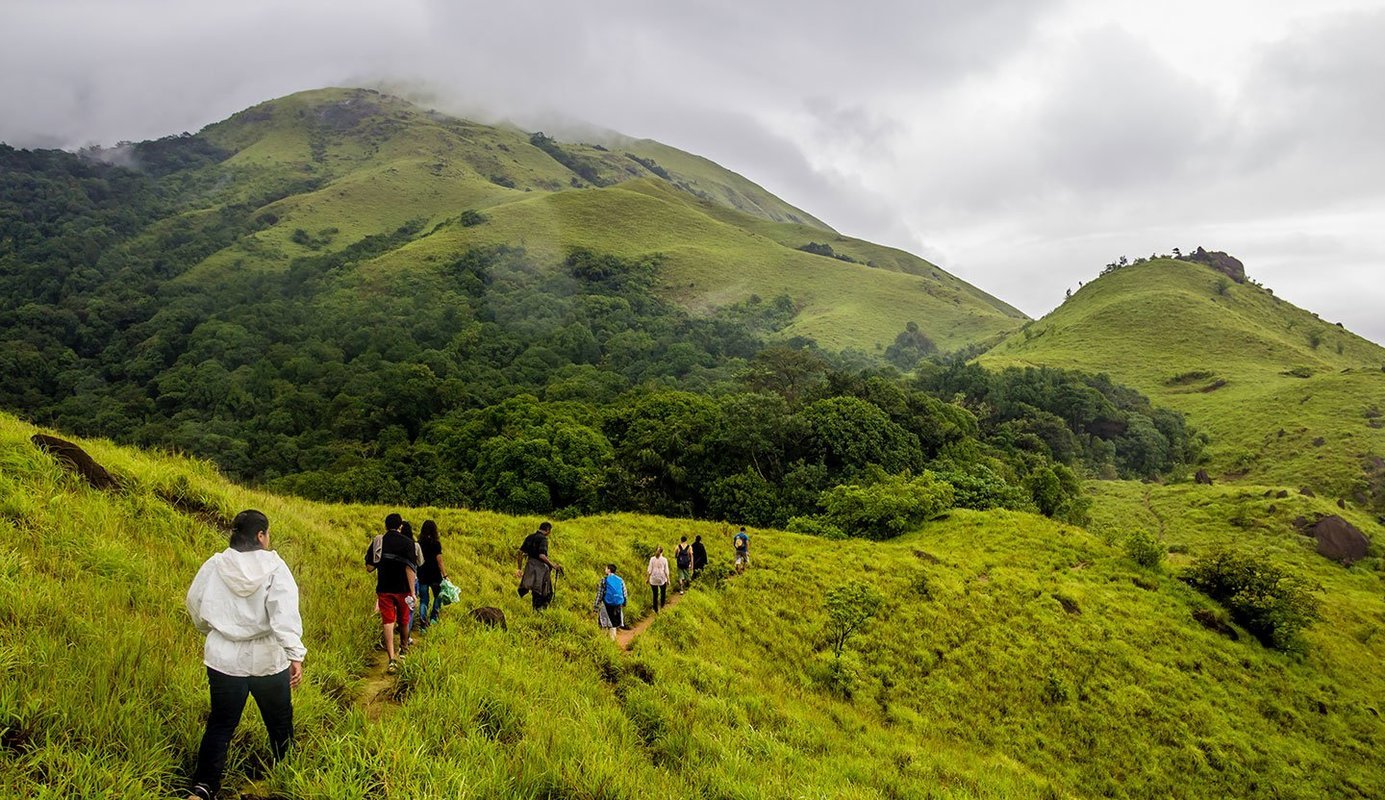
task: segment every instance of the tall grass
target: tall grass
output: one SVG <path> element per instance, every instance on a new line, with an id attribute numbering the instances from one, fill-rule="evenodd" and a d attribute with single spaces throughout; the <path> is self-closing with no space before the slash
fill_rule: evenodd
<path id="1" fill-rule="evenodd" d="M 1138 485 L 1101 484 L 1093 533 L 1025 514 L 960 512 L 892 542 L 832 541 L 769 531 L 754 532 L 754 566 L 719 589 L 697 586 L 623 654 L 597 628 L 589 610 L 601 564 L 615 560 L 631 582 L 631 616 L 648 613 L 642 578 L 648 547 L 701 533 L 717 562 L 730 559 L 730 541 L 716 525 L 628 514 L 556 522 L 551 553 L 567 568 L 553 608 L 537 615 L 514 592 L 513 553 L 539 520 L 457 510 L 409 509 L 409 520 L 438 519 L 450 574 L 464 595 L 405 662 L 383 713 L 366 715 L 364 684 L 374 658 L 373 582 L 360 566 L 361 553 L 387 508 L 316 505 L 227 485 L 206 465 L 88 442 L 94 457 L 130 481 L 123 495 L 89 490 L 28 444 L 29 426 L 0 416 L 0 795 L 8 797 L 162 797 L 179 788 L 194 753 L 207 707 L 198 636 L 186 622 L 180 599 L 199 563 L 225 544 L 208 511 L 260 507 L 272 518 L 271 538 L 300 581 L 309 652 L 305 684 L 295 695 L 299 746 L 291 759 L 266 772 L 268 741 L 251 708 L 233 745 L 228 786 L 254 797 L 524 798 L 1261 797 L 1373 796 L 1385 791 L 1377 754 L 1385 729 L 1376 715 L 1385 680 L 1369 666 L 1385 656 L 1381 575 L 1368 565 L 1345 570 L 1303 550 L 1296 533 L 1271 527 L 1259 533 L 1277 561 L 1323 582 L 1326 621 L 1310 630 L 1307 656 L 1286 656 L 1206 630 L 1190 614 L 1208 603 L 1176 580 L 1180 554 L 1158 575 L 1139 568 L 1124 554 L 1116 529 L 1166 519 L 1165 540 L 1197 550 L 1246 533 L 1230 522 L 1243 498 L 1221 488 L 1202 508 L 1178 494 L 1146 496 Z M 825 682 L 824 592 L 848 580 L 871 584 L 886 604 L 842 655 L 854 678 L 846 694 Z M 498 605 L 510 619 L 508 632 L 473 625 L 461 612 L 478 605 Z M 204 510 L 193 516 L 170 505 L 170 495 Z"/>

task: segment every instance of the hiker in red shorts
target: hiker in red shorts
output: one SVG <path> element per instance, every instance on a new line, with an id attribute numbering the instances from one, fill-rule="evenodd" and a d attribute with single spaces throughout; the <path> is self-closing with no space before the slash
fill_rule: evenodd
<path id="1" fill-rule="evenodd" d="M 411 605 L 414 597 L 418 552 L 416 543 L 400 531 L 403 521 L 399 514 L 393 513 L 386 517 L 384 534 L 373 539 L 365 554 L 366 569 L 377 573 L 377 604 L 381 616 L 384 645 L 389 660 L 387 671 L 392 674 L 398 670 L 397 660 L 406 648 L 409 634 Z M 400 634 L 399 651 L 397 655 L 395 632 Z"/>

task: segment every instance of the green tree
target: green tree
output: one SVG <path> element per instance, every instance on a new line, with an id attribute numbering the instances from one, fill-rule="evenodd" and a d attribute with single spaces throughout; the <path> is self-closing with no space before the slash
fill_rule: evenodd
<path id="1" fill-rule="evenodd" d="M 819 500 L 826 522 L 851 535 L 880 540 L 895 537 L 952 507 L 954 495 L 951 485 L 936 479 L 932 473 L 926 471 L 915 478 L 907 474 L 882 476 L 870 484 L 839 485 L 823 492 Z"/>
<path id="2" fill-rule="evenodd" d="M 883 597 L 871 584 L 854 582 L 839 585 L 827 591 L 824 597 L 824 607 L 827 615 L 826 630 L 828 641 L 833 650 L 834 657 L 839 659 L 848 641 L 866 625 L 869 620 L 877 614 L 883 604 Z"/>

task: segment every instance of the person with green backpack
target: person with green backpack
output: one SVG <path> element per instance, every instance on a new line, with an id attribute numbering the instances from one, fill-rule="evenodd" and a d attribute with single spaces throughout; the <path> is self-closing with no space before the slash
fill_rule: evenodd
<path id="1" fill-rule="evenodd" d="M 624 581 L 617 573 L 616 564 L 608 564 L 603 577 L 598 586 L 593 610 L 598 616 L 598 623 L 603 630 L 609 631 L 610 638 L 614 641 L 617 636 L 617 630 L 625 628 L 624 621 L 624 607 L 626 603 L 626 591 Z"/>

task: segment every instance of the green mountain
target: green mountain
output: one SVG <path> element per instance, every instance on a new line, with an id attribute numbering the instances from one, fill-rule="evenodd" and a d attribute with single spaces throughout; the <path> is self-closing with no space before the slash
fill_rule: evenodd
<path id="1" fill-rule="evenodd" d="M 1154 403 L 1184 412 L 1192 424 L 1211 438 L 1206 453 L 1213 478 L 1309 488 L 1360 503 L 1385 503 L 1385 356 L 1385 349 L 1286 301 L 1253 282 L 1238 282 L 1202 264 L 1160 259 L 1112 271 L 1080 288 L 1058 309 L 1014 334 L 979 359 L 987 367 L 1047 365 L 1103 373 L 1148 395 Z"/>
<path id="2" fill-rule="evenodd" d="M 0 793 L 7 797 L 170 797 L 180 788 L 197 745 L 207 701 L 200 642 L 179 602 L 201 560 L 225 546 L 225 521 L 240 508 L 259 507 L 271 517 L 272 541 L 301 584 L 308 654 L 305 684 L 295 693 L 298 746 L 293 759 L 266 773 L 267 740 L 252 711 L 234 743 L 228 785 L 230 797 L 646 798 L 652 787 L 677 796 L 767 798 L 1268 798 L 1375 797 L 1385 793 L 1378 748 L 1385 737 L 1381 572 L 1367 564 L 1345 569 L 1313 553 L 1287 520 L 1338 511 L 1326 498 L 1263 499 L 1258 487 L 1170 487 L 1103 481 L 1089 531 L 1023 512 L 958 510 L 888 542 L 838 541 L 755 528 L 749 573 L 728 579 L 728 530 L 716 524 L 625 514 L 558 521 L 551 553 L 565 568 L 554 607 L 538 616 L 513 592 L 513 552 L 539 518 L 433 508 L 404 509 L 409 520 L 437 519 L 450 572 L 464 599 L 421 639 L 397 676 L 385 676 L 371 644 L 379 634 L 360 554 L 388 507 L 316 504 L 230 485 L 205 464 L 91 441 L 81 444 L 121 481 L 114 491 L 94 490 L 29 441 L 36 429 L 0 413 L 0 745 Z M 1318 585 L 1322 621 L 1305 629 L 1302 653 L 1270 650 L 1179 579 L 1174 571 L 1247 538 L 1291 576 Z M 596 629 L 590 607 L 601 564 L 615 562 L 635 587 L 651 549 L 703 535 L 714 567 L 623 653 Z M 861 587 L 883 602 L 835 660 L 828 637 L 827 592 L 842 585 Z M 1131 529 L 1145 525 L 1163 530 L 1171 568 L 1139 567 L 1119 544 Z M 509 630 L 482 628 L 464 615 L 478 605 L 503 609 Z M 629 618 L 648 617 L 646 593 L 632 590 Z"/>
<path id="3" fill-rule="evenodd" d="M 699 312 L 751 298 L 791 297 L 799 313 L 782 335 L 811 337 L 830 349 L 856 348 L 870 352 L 886 345 L 912 320 L 944 351 L 991 339 L 1022 324 L 1022 313 L 911 254 L 845 237 L 742 177 L 711 162 L 652 141 L 613 139 L 610 145 L 560 142 L 507 127 L 479 125 L 421 109 L 399 99 L 367 90 L 328 89 L 301 93 L 258 105 L 204 130 L 197 136 L 232 155 L 215 168 L 218 178 L 205 202 L 243 201 L 287 193 L 260 209 L 274 221 L 207 258 L 185 277 L 189 282 L 221 269 L 279 269 L 297 256 L 339 250 L 370 235 L 387 234 L 414 220 L 424 222 L 417 234 L 378 257 L 380 270 L 407 270 L 482 244 L 521 246 L 536 257 L 559 258 L 574 246 L 631 259 L 661 253 L 661 295 Z M 825 245 L 842 260 L 797 249 L 815 243 Z M 486 222 L 468 225 L 458 219 L 464 211 L 479 212 Z"/>

